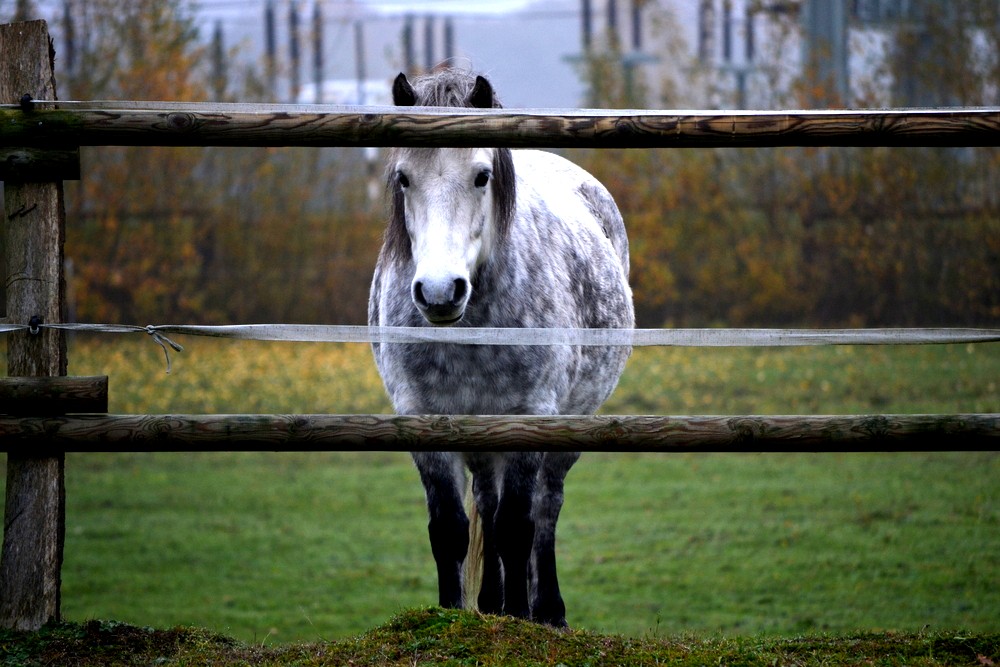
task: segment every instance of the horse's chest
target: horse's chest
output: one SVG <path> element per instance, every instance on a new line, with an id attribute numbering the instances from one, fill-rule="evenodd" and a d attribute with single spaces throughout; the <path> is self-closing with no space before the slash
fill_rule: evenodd
<path id="1" fill-rule="evenodd" d="M 439 345 L 402 355 L 399 359 L 409 392 L 419 412 L 481 414 L 546 413 L 556 411 L 558 397 L 564 394 L 576 365 L 567 349 L 557 349 L 541 346 L 470 346 Z"/>

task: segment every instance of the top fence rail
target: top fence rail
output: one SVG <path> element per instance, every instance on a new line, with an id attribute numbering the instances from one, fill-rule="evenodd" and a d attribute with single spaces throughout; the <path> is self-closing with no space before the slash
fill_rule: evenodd
<path id="1" fill-rule="evenodd" d="M 583 148 L 842 146 L 1000 146 L 1000 107 L 862 110 L 796 110 L 774 111 L 479 109 L 415 107 L 300 105 L 208 103 L 25 100 L 20 104 L 0 105 L 0 147 L 26 147 L 47 148 L 107 145 L 150 146 L 338 146 L 347 147 L 411 146 Z"/>

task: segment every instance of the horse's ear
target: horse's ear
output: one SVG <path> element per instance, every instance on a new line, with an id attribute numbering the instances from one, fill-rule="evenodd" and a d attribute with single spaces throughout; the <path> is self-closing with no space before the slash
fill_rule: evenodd
<path id="1" fill-rule="evenodd" d="M 396 106 L 414 106 L 416 103 L 416 95 L 414 90 L 402 71 L 395 79 L 392 87 L 393 101 Z"/>
<path id="2" fill-rule="evenodd" d="M 474 87 L 469 96 L 468 103 L 472 108 L 494 108 L 494 92 L 492 86 L 487 79 L 481 76 L 477 76 Z"/>

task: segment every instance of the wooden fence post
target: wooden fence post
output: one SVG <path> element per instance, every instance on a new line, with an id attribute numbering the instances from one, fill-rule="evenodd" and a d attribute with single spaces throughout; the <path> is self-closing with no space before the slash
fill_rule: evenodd
<path id="1" fill-rule="evenodd" d="M 33 453 L 8 453 L 3 545 L 0 557 L 0 627 L 33 630 L 60 616 L 60 573 L 63 555 L 65 497 L 64 482 L 64 453 L 47 451 L 44 441 Z M 29 323 L 34 316 L 46 323 L 62 322 L 65 290 L 63 267 L 63 252 L 65 220 L 62 183 L 56 175 L 51 182 L 5 181 L 2 232 L 5 236 L 6 268 L 2 286 L 6 289 L 6 315 L 9 322 Z M 51 41 L 44 20 L 0 25 L 0 101 L 17 104 L 25 93 L 36 99 L 56 100 Z M 39 333 L 15 332 L 8 338 L 8 374 L 12 376 L 57 376 L 66 374 L 66 347 L 63 333 L 43 328 Z"/>

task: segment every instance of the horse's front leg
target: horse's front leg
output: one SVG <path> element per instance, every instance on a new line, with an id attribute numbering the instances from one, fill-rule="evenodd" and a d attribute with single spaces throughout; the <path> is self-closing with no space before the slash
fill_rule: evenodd
<path id="1" fill-rule="evenodd" d="M 458 455 L 452 453 L 434 452 L 413 452 L 412 456 L 420 475 L 425 490 L 429 517 L 428 529 L 432 551 L 437 567 L 440 606 L 450 608 L 462 608 L 462 565 L 468 551 L 469 535 L 469 522 L 463 506 L 462 497 L 465 484 L 464 468 Z"/>
<path id="2" fill-rule="evenodd" d="M 564 602 L 559 589 L 556 567 L 555 542 L 556 526 L 564 497 L 564 479 L 570 468 L 580 456 L 578 452 L 546 453 L 538 473 L 538 480 L 533 509 L 535 528 L 532 553 L 533 567 L 531 614 L 532 620 L 558 627 L 567 626 Z"/>

